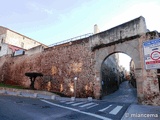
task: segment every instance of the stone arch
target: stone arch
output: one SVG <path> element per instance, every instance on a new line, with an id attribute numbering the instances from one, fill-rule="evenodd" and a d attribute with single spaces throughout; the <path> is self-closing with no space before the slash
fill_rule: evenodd
<path id="1" fill-rule="evenodd" d="M 150 101 L 155 100 L 155 104 L 160 104 L 158 103 L 160 102 L 156 101 L 156 98 L 160 97 L 158 84 L 157 71 L 154 69 L 148 69 L 150 70 L 145 69 L 145 63 L 143 49 L 143 42 L 150 40 L 154 38 L 158 38 L 160 37 L 158 32 L 152 31 L 154 32 L 149 32 L 147 29 L 146 25 L 145 20 L 141 15 L 140 17 L 130 21 L 102 32 L 95 34 L 89 38 L 89 47 L 92 53 L 93 67 L 92 65 L 94 75 L 93 84 L 94 85 L 93 90 L 95 98 L 99 99 L 101 95 L 101 80 L 100 73 L 101 65 L 105 58 L 109 55 L 116 52 L 120 52 L 125 53 L 130 56 L 133 60 L 135 64 L 135 74 L 137 85 L 137 99 L 139 103 L 143 103 L 146 104 L 146 102 Z M 153 104 L 154 103 L 149 102 L 149 104 Z M 155 95 L 159 97 L 155 98 Z"/>
<path id="2" fill-rule="evenodd" d="M 117 86 L 118 85 L 117 87 L 119 87 L 119 86 L 122 81 L 119 81 L 119 79 L 117 75 L 118 75 L 118 72 L 115 70 L 117 69 L 118 70 L 117 68 L 115 69 L 113 69 L 117 66 L 115 63 L 115 67 L 113 64 L 114 62 L 109 65 L 106 60 L 111 56 L 117 53 L 122 53 L 130 57 L 134 64 L 135 65 L 135 63 L 131 57 L 131 56 L 123 52 L 119 51 L 116 51 L 112 53 L 106 56 L 106 57 L 103 61 L 101 65 L 100 78 L 101 83 L 100 81 L 101 85 L 102 86 L 104 86 L 101 84 L 103 84 L 105 80 L 106 82 L 106 77 L 103 76 L 107 76 L 109 77 L 111 81 L 112 80 L 113 80 L 114 77 L 118 79 L 116 80 L 118 80 Z M 105 95 L 107 95 L 105 94 L 109 92 L 105 89 L 103 89 L 105 87 L 102 87 L 102 90 L 103 91 L 102 94 Z M 109 75 L 111 74 L 109 73 L 108 75 L 107 71 L 112 73 L 114 74 L 112 74 L 113 76 L 108 76 Z M 134 87 L 136 87 L 136 83 L 135 85 L 136 81 L 134 84 Z M 135 72 L 135 66 L 134 67 L 134 74 Z M 112 72 L 114 71 L 115 73 Z M 110 91 L 109 88 L 108 90 Z M 116 77 L 115 75 L 116 73 Z M 110 87 L 109 85 L 108 87 Z M 114 85 L 113 87 L 115 87 Z M 110 93 L 112 93 L 111 91 Z"/>
<path id="3" fill-rule="evenodd" d="M 139 42 L 137 39 L 132 39 L 134 40 L 124 42 L 122 43 L 117 44 L 102 48 L 101 48 L 97 50 L 95 50 L 95 57 L 96 61 L 95 66 L 95 80 L 98 85 L 99 83 L 100 88 L 99 89 L 100 93 L 98 94 L 96 89 L 95 94 L 96 92 L 95 96 L 97 96 L 97 98 L 101 97 L 101 92 L 102 88 L 101 83 L 102 82 L 101 79 L 101 66 L 103 62 L 106 58 L 112 54 L 120 52 L 118 53 L 124 53 L 131 57 L 133 60 L 135 64 L 135 76 L 137 80 L 141 78 L 141 74 L 138 73 L 142 72 L 139 70 L 143 69 L 139 66 L 141 66 L 140 58 L 140 54 L 139 49 L 140 51 Z M 137 88 L 138 90 L 138 85 Z"/>

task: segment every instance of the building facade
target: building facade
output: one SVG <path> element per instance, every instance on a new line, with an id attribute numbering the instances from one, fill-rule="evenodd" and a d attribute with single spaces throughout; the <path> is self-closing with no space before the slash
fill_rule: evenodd
<path id="1" fill-rule="evenodd" d="M 21 34 L 16 32 L 4 27 L 0 26 L 0 56 L 6 55 L 7 54 L 11 54 L 18 50 L 28 50 L 35 47 L 40 45 L 44 46 L 45 49 L 47 46 L 39 42 L 32 39 Z"/>

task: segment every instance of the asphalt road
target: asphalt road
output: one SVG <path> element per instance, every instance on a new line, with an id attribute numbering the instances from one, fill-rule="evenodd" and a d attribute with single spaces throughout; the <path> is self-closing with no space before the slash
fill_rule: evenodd
<path id="1" fill-rule="evenodd" d="M 135 91 L 127 87 L 128 85 L 129 84 L 126 83 L 122 84 L 119 90 L 120 91 L 115 92 L 115 93 L 105 97 L 102 101 L 57 101 L 40 99 L 28 98 L 14 96 L 0 95 L 0 120 L 69 120 L 73 119 L 80 120 L 87 120 L 91 119 L 94 120 L 120 120 L 126 111 L 129 106 L 135 101 Z"/>
<path id="2" fill-rule="evenodd" d="M 103 97 L 102 99 L 108 102 L 113 102 L 128 103 L 137 103 L 137 89 L 132 87 L 132 86 L 128 81 L 124 81 L 124 82 L 120 84 L 119 89 L 113 93 Z"/>
<path id="3" fill-rule="evenodd" d="M 56 119 L 61 120 L 77 119 L 82 120 L 83 118 L 86 119 L 94 119 L 94 117 L 90 116 L 85 116 L 87 115 L 83 114 L 67 109 L 62 108 L 57 106 L 54 106 L 44 102 L 39 99 L 35 99 L 19 97 L 11 96 L 4 96 L 0 95 L 0 120 L 58 120 Z"/>
<path id="4" fill-rule="evenodd" d="M 97 120 L 104 119 L 108 120 L 111 119 L 116 120 L 121 119 L 122 116 L 130 104 L 119 103 L 103 102 L 97 102 L 73 101 L 75 102 L 67 101 L 51 101 L 40 99 L 25 98 L 21 97 L 10 96 L 6 96 L 0 95 L 0 120 L 69 120 L 73 119 L 80 120 L 90 120 L 88 119 Z"/>

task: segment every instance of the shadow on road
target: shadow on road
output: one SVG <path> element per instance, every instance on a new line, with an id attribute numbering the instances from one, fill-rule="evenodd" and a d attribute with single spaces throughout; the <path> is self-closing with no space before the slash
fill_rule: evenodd
<path id="1" fill-rule="evenodd" d="M 128 103 L 137 103 L 137 89 L 132 87 L 133 86 L 129 83 L 127 82 L 129 81 L 124 81 L 119 87 L 119 89 L 113 93 L 106 96 L 103 96 L 102 100 L 104 100 L 109 102 L 113 102 Z"/>

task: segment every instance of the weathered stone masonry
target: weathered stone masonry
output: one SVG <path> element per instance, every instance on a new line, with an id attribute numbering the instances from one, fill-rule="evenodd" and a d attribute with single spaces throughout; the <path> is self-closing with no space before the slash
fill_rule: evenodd
<path id="1" fill-rule="evenodd" d="M 155 32 L 147 32 L 146 24 L 145 23 L 145 19 L 142 17 L 140 17 L 136 19 L 123 24 L 106 31 L 100 33 L 90 37 L 91 50 L 94 52 L 95 56 L 94 58 L 95 60 L 94 68 L 95 72 L 95 82 L 100 85 L 96 85 L 99 86 L 97 91 L 100 91 L 101 91 L 101 66 L 104 60 L 113 53 L 120 52 L 124 53 L 130 56 L 133 60 L 135 64 L 135 72 L 137 83 L 137 97 L 139 102 L 145 104 L 149 102 L 147 101 L 151 101 L 148 103 L 151 104 L 157 105 L 160 97 L 159 92 L 158 82 L 157 75 L 157 71 L 155 70 L 145 70 L 144 64 L 143 53 L 143 48 L 142 43 L 145 41 L 157 38 L 159 38 L 159 36 L 158 32 L 154 31 Z M 96 92 L 96 96 L 100 96 L 100 92 Z"/>
<path id="2" fill-rule="evenodd" d="M 75 41 L 70 42 L 52 47 L 46 49 L 42 52 L 37 53 L 33 54 L 14 57 L 8 56 L 4 56 L 0 58 L 0 81 L 9 84 L 13 84 L 22 85 L 29 88 L 29 78 L 25 77 L 25 73 L 33 71 L 40 72 L 44 74 L 44 78 L 37 78 L 35 89 L 45 90 L 63 93 L 68 96 L 73 96 L 74 94 L 73 87 L 74 89 L 74 77 L 78 77 L 77 84 L 76 92 L 78 97 L 86 97 L 90 96 L 99 99 L 101 96 L 101 66 L 104 60 L 110 55 L 117 52 L 127 53 L 133 60 L 135 64 L 135 74 L 137 82 L 137 97 L 140 103 L 149 104 L 153 104 L 157 105 L 158 101 L 153 101 L 159 97 L 159 90 L 157 77 L 156 70 L 145 70 L 144 66 L 143 53 L 142 42 L 148 40 L 159 37 L 157 32 L 147 32 L 145 21 L 143 17 L 138 18 L 111 29 L 94 35 L 90 37 Z"/>
<path id="3" fill-rule="evenodd" d="M 5 82 L 6 83 L 12 83 L 25 86 L 27 87 L 30 84 L 28 78 L 23 75 L 27 72 L 34 71 L 41 72 L 45 75 L 49 76 L 51 80 L 51 82 L 50 91 L 59 92 L 60 92 L 68 96 L 73 96 L 73 91 L 72 91 L 74 83 L 73 79 L 76 75 L 78 78 L 77 85 L 78 83 L 77 92 L 77 97 L 81 97 L 94 96 L 93 89 L 94 83 L 93 79 L 94 74 L 92 66 L 93 66 L 93 63 L 91 59 L 92 57 L 92 52 L 91 52 L 89 47 L 88 38 L 86 38 L 86 39 L 69 43 L 62 45 L 49 48 L 44 51 L 43 52 L 28 56 L 27 55 L 16 57 L 4 57 L 0 58 L 1 62 L 1 67 L 0 71 L 1 81 L 2 79 L 2 75 Z M 44 83 L 41 77 L 40 79 L 37 79 L 36 88 L 46 90 L 50 81 L 48 80 Z"/>

